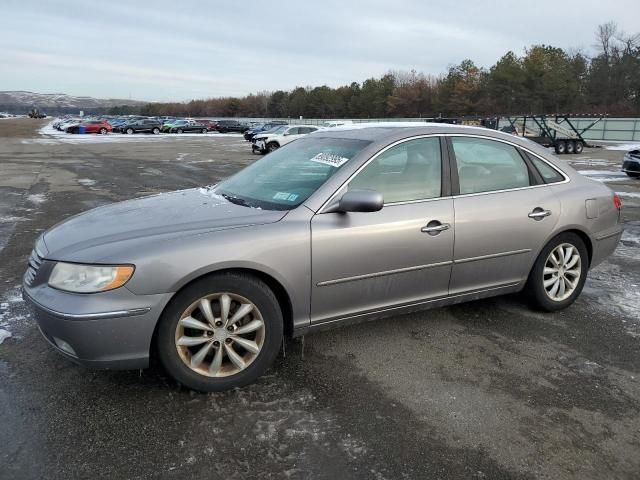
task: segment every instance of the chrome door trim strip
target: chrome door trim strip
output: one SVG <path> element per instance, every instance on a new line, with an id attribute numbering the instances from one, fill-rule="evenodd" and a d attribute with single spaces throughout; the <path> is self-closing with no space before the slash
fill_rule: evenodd
<path id="1" fill-rule="evenodd" d="M 598 241 L 604 240 L 608 238 L 622 234 L 624 230 L 622 228 L 620 229 L 619 229 L 614 232 L 600 236 L 597 236 L 596 239 Z"/>
<path id="2" fill-rule="evenodd" d="M 512 282 L 484 289 L 467 291 L 454 295 L 446 295 L 422 301 L 382 308 L 346 316 L 315 322 L 311 322 L 310 327 L 311 329 L 320 326 L 356 318 L 390 311 L 406 309 L 450 299 L 488 292 L 514 287 L 519 285 L 523 282 L 519 281 L 520 282 Z"/>
<path id="3" fill-rule="evenodd" d="M 466 258 L 456 260 L 454 259 L 453 263 L 458 264 L 471 262 L 490 259 L 502 257 L 506 256 L 522 254 L 531 252 L 531 249 L 521 249 L 517 250 L 498 253 Z"/>
<path id="4" fill-rule="evenodd" d="M 455 262 L 450 261 L 444 261 L 430 264 L 414 266 L 391 270 L 360 275 L 340 278 L 337 279 L 324 281 L 317 283 L 317 287 L 327 286 L 372 278 L 373 278 L 415 271 L 450 265 Z"/>

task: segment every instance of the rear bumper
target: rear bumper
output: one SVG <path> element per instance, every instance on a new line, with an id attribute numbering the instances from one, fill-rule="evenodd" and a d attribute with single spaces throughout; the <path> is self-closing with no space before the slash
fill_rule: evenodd
<path id="1" fill-rule="evenodd" d="M 623 233 L 623 229 L 622 226 L 617 226 L 614 230 L 603 232 L 595 236 L 595 238 L 592 259 L 590 267 L 594 267 L 602 262 L 614 252 L 619 243 Z"/>
<path id="2" fill-rule="evenodd" d="M 70 360 L 82 365 L 95 368 L 132 369 L 144 368 L 148 366 L 150 348 L 154 330 L 162 310 L 170 298 L 169 294 L 144 296 L 136 296 L 129 292 L 117 292 L 111 309 L 99 308 L 95 309 L 95 295 L 76 295 L 58 291 L 45 286 L 33 289 L 23 285 L 23 296 L 30 307 L 39 329 L 46 341 L 58 352 Z M 108 295 L 112 292 L 105 292 L 99 303 L 109 303 Z M 61 312 L 57 305 L 66 304 L 68 312 Z M 129 302 L 120 302 L 123 295 L 132 297 Z M 87 308 L 94 308 L 94 312 L 87 311 Z M 133 297 L 138 297 L 136 302 Z"/>

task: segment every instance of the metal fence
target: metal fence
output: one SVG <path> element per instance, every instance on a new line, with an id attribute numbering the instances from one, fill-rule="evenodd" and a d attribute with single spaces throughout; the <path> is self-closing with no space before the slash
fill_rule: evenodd
<path id="1" fill-rule="evenodd" d="M 640 118 L 605 118 L 599 122 L 582 135 L 586 140 L 598 141 L 640 142 Z M 428 118 L 387 118 L 365 119 L 339 119 L 331 120 L 325 119 L 301 118 L 281 118 L 277 119 L 269 118 L 241 118 L 236 120 L 251 122 L 274 120 L 283 120 L 293 125 L 321 125 L 327 122 L 334 121 L 347 120 L 355 124 L 360 123 L 387 122 L 420 122 L 437 121 L 436 119 Z M 588 118 L 571 118 L 577 129 L 585 128 L 594 121 L 593 117 Z M 510 125 L 506 118 L 501 118 L 499 122 L 499 127 Z M 527 125 L 527 129 L 534 129 L 534 124 Z M 463 121 L 463 123 L 470 124 L 477 124 L 480 122 L 469 122 Z"/>

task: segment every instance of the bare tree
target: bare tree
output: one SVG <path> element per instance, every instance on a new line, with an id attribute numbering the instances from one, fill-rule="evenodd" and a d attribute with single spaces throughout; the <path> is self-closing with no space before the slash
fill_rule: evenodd
<path id="1" fill-rule="evenodd" d="M 618 33 L 618 27 L 616 23 L 612 21 L 599 25 L 596 32 L 596 43 L 595 47 L 599 49 L 607 60 L 608 61 L 612 52 L 612 48 L 614 47 L 614 40 Z"/>

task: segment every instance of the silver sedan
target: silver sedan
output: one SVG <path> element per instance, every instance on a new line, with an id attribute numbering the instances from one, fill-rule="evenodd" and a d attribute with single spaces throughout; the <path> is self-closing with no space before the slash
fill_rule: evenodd
<path id="1" fill-rule="evenodd" d="M 540 146 L 519 138 L 491 130 L 432 124 L 417 126 L 378 125 L 320 131 L 286 145 L 216 186 L 173 192 L 105 206 L 66 220 L 44 233 L 35 245 L 24 280 L 24 294 L 32 305 L 43 337 L 65 357 L 88 366 L 115 368 L 145 368 L 153 351 L 174 379 L 196 390 L 215 391 L 248 384 L 264 373 L 276 357 L 284 336 L 299 336 L 321 328 L 524 290 L 534 308 L 552 312 L 569 306 L 581 293 L 588 270 L 612 253 L 622 235 L 620 199 L 606 186 L 582 176 Z"/>

